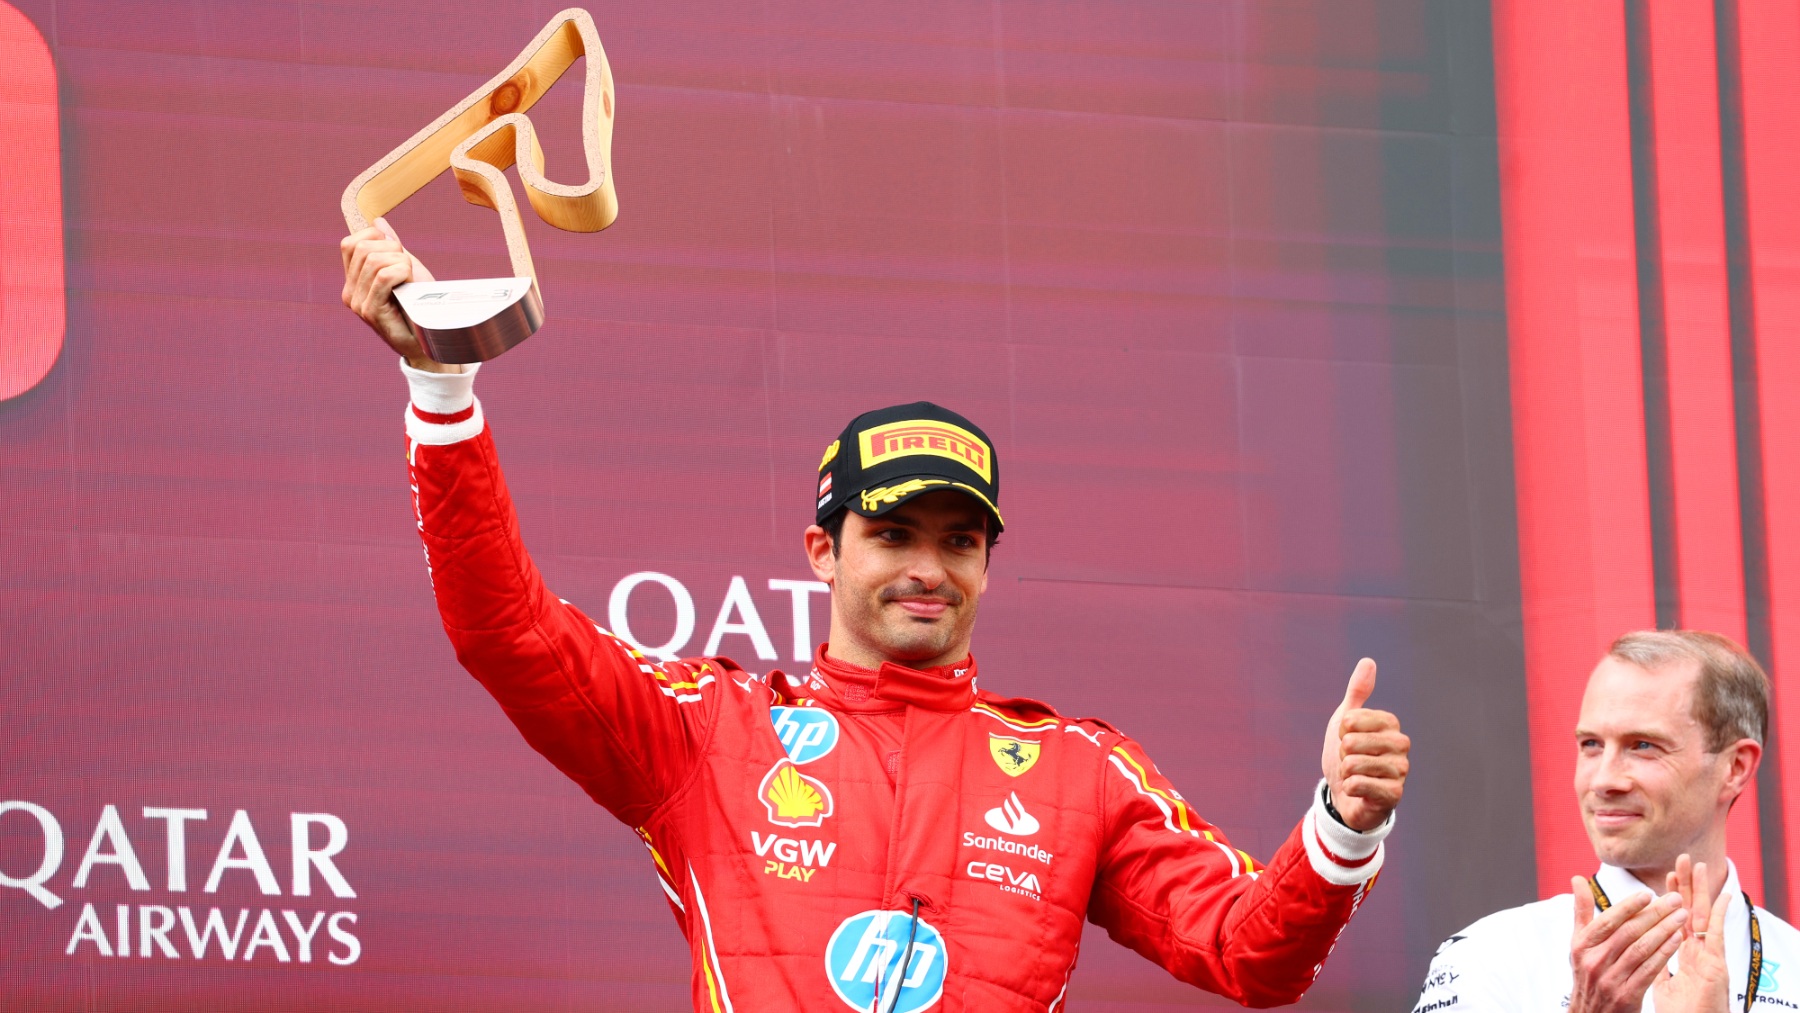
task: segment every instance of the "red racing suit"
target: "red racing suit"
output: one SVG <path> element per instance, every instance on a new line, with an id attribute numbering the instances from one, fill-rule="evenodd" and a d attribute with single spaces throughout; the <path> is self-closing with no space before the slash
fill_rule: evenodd
<path id="1" fill-rule="evenodd" d="M 809 673 L 751 676 L 723 657 L 655 663 L 549 591 L 526 552 L 471 378 L 408 372 L 414 391 L 406 422 L 417 515 L 441 616 L 461 664 L 492 694 L 529 743 L 639 836 L 692 951 L 692 1003 L 697 1011 L 1061 1011 L 1086 918 L 1184 981 L 1254 1007 L 1287 1004 L 1302 996 L 1377 875 L 1388 825 L 1363 835 L 1327 815 L 1320 795 L 1266 868 L 1236 848 L 1191 808 L 1132 740 L 1101 720 L 1064 718 L 1046 704 L 980 690 L 975 660 L 925 671 L 889 664 L 874 672 L 835 661 L 821 646 Z"/>

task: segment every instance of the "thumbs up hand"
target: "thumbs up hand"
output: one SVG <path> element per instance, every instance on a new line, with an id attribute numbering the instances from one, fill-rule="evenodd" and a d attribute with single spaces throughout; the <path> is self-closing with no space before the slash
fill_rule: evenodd
<path id="1" fill-rule="evenodd" d="M 1392 713 L 1363 707 L 1376 685 L 1376 663 L 1366 657 L 1359 662 L 1351 676 L 1345 695 L 1329 722 L 1322 753 L 1322 772 L 1328 783 L 1333 807 L 1350 828 L 1364 833 L 1383 823 L 1401 799 L 1409 766 L 1410 739 L 1400 731 L 1399 719 Z"/>

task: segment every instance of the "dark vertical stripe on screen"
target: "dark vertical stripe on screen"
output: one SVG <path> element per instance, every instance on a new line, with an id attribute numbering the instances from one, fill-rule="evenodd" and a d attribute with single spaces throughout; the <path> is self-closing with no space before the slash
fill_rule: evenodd
<path id="1" fill-rule="evenodd" d="M 1501 0 L 1494 5 L 1494 41 L 1520 561 L 1520 595 L 1525 652 L 1538 882 L 1541 896 L 1565 891 L 1571 875 L 1593 870 L 1594 850 L 1574 813 L 1572 735 L 1587 674 L 1618 633 L 1654 623 L 1652 561 L 1632 224 L 1628 70 L 1625 17 L 1619 6 L 1547 0 Z"/>
<path id="2" fill-rule="evenodd" d="M 1737 419 L 1735 399 L 1719 111 L 1715 0 L 1633 0 L 1625 7 L 1633 132 L 1633 198 L 1645 412 L 1646 464 L 1650 482 L 1658 625 L 1713 630 L 1739 641 L 1747 640 Z M 1728 836 L 1740 878 L 1751 893 L 1763 896 L 1759 793 L 1753 784 L 1733 809 Z"/>
<path id="3" fill-rule="evenodd" d="M 1722 189 L 1726 240 L 1733 383 L 1748 648 L 1772 672 L 1769 577 L 1755 327 L 1755 296 L 1750 269 L 1744 147 L 1741 62 L 1737 0 L 1715 0 Z M 1788 882 L 1778 737 L 1772 724 L 1757 782 L 1764 875 L 1764 905 L 1785 919 L 1788 915 Z"/>
<path id="4" fill-rule="evenodd" d="M 1775 722 L 1784 740 L 1800 743 L 1800 693 L 1790 692 L 1800 671 L 1800 533 L 1800 402 L 1793 393 L 1800 389 L 1800 302 L 1790 296 L 1800 290 L 1800 205 L 1792 199 L 1793 181 L 1800 178 L 1800 135 L 1793 130 L 1793 97 L 1800 94 L 1800 65 L 1792 57 L 1800 48 L 1800 7 L 1761 3 L 1738 3 L 1735 14 L 1742 175 L 1750 283 L 1758 296 L 1753 303 L 1763 500 L 1764 559 L 1769 601 L 1768 628 L 1776 691 Z M 1783 783 L 1800 785 L 1800 747 L 1780 752 Z M 1783 812 L 1790 849 L 1800 844 L 1800 806 Z M 1800 877 L 1789 871 L 1789 910 L 1800 911 Z M 1799 868 L 1798 857 L 1789 852 L 1789 869 Z"/>
<path id="5" fill-rule="evenodd" d="M 1625 5 L 1630 119 L 1632 191 L 1638 300 L 1644 394 L 1644 411 L 1655 590 L 1655 623 L 1660 629 L 1679 626 L 1679 576 L 1670 426 L 1670 411 L 1657 180 L 1655 114 L 1652 58 L 1647 0 L 1631 0 Z"/>

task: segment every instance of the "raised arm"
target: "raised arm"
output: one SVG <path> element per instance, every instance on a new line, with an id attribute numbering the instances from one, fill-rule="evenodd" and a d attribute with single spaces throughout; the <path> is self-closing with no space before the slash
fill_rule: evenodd
<path id="1" fill-rule="evenodd" d="M 1175 977 L 1248 1006 L 1265 1007 L 1293 1003 L 1304 994 L 1381 868 L 1386 825 L 1365 836 L 1335 823 L 1318 791 L 1305 817 L 1266 867 L 1233 845 L 1219 829 L 1201 818 L 1160 774 L 1135 742 L 1126 740 L 1113 747 L 1105 791 L 1107 838 L 1093 892 L 1089 917 L 1117 940 L 1167 969 Z"/>
<path id="2" fill-rule="evenodd" d="M 728 663 L 717 660 L 654 663 L 551 593 L 526 550 L 482 407 L 474 395 L 475 367 L 448 367 L 425 360 L 387 296 L 395 285 L 420 275 L 423 268 L 390 233 L 364 232 L 345 241 L 346 303 L 408 361 L 402 366 L 412 393 L 405 420 L 415 513 L 441 618 L 461 663 L 496 699 L 530 744 L 622 820 L 636 827 L 682 784 L 704 747 Z"/>
<path id="3" fill-rule="evenodd" d="M 1223 833 L 1200 817 L 1129 738 L 1112 748 L 1104 793 L 1106 837 L 1089 915 L 1115 939 L 1165 967 L 1180 979 L 1249 1006 L 1267 1007 L 1295 1002 L 1307 990 L 1384 863 L 1383 845 L 1405 776 L 1407 743 L 1392 715 L 1361 707 L 1374 686 L 1374 663 L 1365 661 L 1355 672 L 1325 739 L 1324 774 L 1306 814 L 1266 868 L 1232 846 Z"/>

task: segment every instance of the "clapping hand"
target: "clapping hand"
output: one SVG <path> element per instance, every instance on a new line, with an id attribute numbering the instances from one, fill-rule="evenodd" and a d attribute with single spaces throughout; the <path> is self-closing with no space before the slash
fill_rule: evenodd
<path id="1" fill-rule="evenodd" d="M 1667 890 L 1679 894 L 1689 913 L 1676 956 L 1677 971 L 1665 974 L 1653 987 L 1658 1013 L 1728 1013 L 1730 1006 L 1730 978 L 1726 963 L 1724 927 L 1731 897 L 1723 888 L 1724 877 L 1716 874 L 1704 863 L 1692 863 L 1688 855 L 1678 857 L 1676 870 L 1667 875 Z M 1720 879 L 1716 894 L 1711 880 Z"/>
<path id="2" fill-rule="evenodd" d="M 1657 898 L 1647 893 L 1636 893 L 1599 912 L 1590 884 L 1579 875 L 1572 880 L 1575 919 L 1570 958 L 1573 975 L 1573 987 L 1568 1007 L 1569 1013 L 1639 1013 L 1646 993 L 1665 973 L 1666 964 L 1683 942 L 1681 928 L 1690 918 L 1681 894 L 1673 890 Z M 1659 1013 L 1668 1013 L 1661 1008 L 1662 996 L 1657 999 Z"/>

